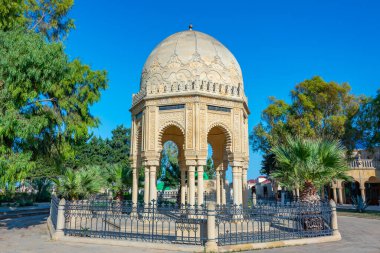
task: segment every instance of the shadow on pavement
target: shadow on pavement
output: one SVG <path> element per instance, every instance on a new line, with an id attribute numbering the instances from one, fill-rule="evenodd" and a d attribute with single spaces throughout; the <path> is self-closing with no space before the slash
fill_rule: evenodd
<path id="1" fill-rule="evenodd" d="M 0 229 L 4 229 L 5 228 L 9 230 L 14 229 L 22 229 L 27 228 L 31 226 L 34 226 L 46 223 L 47 217 L 48 219 L 48 214 L 41 214 L 43 215 L 27 216 L 19 218 L 13 218 L 2 220 L 0 222 Z"/>

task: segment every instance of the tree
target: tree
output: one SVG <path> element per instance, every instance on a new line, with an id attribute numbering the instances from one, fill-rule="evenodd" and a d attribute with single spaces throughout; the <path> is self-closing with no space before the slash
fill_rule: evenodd
<path id="1" fill-rule="evenodd" d="M 114 164 L 116 163 L 120 163 L 124 166 L 129 166 L 130 146 L 130 129 L 122 125 L 118 125 L 113 131 L 112 129 L 112 137 L 110 141 L 109 140 L 109 144 L 112 150 L 112 154 L 110 158 L 110 163 Z"/>
<path id="2" fill-rule="evenodd" d="M 22 28 L 42 34 L 45 37 L 50 41 L 58 41 L 63 39 L 66 37 L 70 30 L 76 28 L 72 19 L 67 17 L 68 12 L 70 11 L 74 3 L 74 0 L 0 0 L 0 30 L 7 31 Z"/>
<path id="3" fill-rule="evenodd" d="M 250 140 L 253 151 L 260 151 L 264 154 L 263 171 L 270 174 L 272 170 L 276 169 L 273 163 L 273 157 L 270 153 L 272 148 L 285 143 L 285 137 L 289 135 L 315 139 L 320 138 L 328 139 L 333 138 L 339 139 L 342 143 L 347 144 L 347 148 L 352 149 L 351 140 L 353 135 L 349 134 L 348 128 L 352 119 L 357 112 L 359 107 L 359 99 L 350 93 L 351 89 L 349 85 L 345 83 L 340 85 L 334 82 L 325 82 L 321 77 L 315 77 L 296 85 L 295 89 L 291 91 L 292 103 L 289 104 L 282 100 L 270 96 L 270 105 L 262 112 L 262 122 L 255 126 L 250 136 Z"/>
<path id="4" fill-rule="evenodd" d="M 116 199 L 121 200 L 123 200 L 125 191 L 132 186 L 132 171 L 130 167 L 126 167 L 121 165 L 122 164 L 114 164 L 105 167 L 105 171 L 103 173 L 103 178 L 105 178 L 107 182 L 107 188 L 112 190 L 112 191 L 115 195 Z"/>
<path id="5" fill-rule="evenodd" d="M 95 166 L 91 166 L 75 171 L 71 169 L 67 169 L 63 175 L 57 178 L 54 178 L 53 181 L 56 185 L 57 195 L 64 198 L 68 200 L 75 200 L 88 199 L 90 196 L 99 192 L 102 186 L 104 186 L 104 180 L 100 176 L 99 172 L 99 168 Z"/>
<path id="6" fill-rule="evenodd" d="M 374 97 L 363 98 L 363 102 L 361 104 L 359 112 L 355 116 L 352 121 L 353 121 L 354 129 L 355 130 L 359 140 L 359 147 L 368 149 L 372 150 L 376 147 L 380 147 L 380 90 L 378 90 L 376 96 Z"/>
<path id="7" fill-rule="evenodd" d="M 7 31 L 14 29 L 12 28 L 23 26 L 26 22 L 26 18 L 24 15 L 24 11 L 26 7 L 23 0 L 0 0 L 0 30 Z"/>
<path id="8" fill-rule="evenodd" d="M 210 179 L 214 179 L 216 175 L 216 171 L 214 167 L 213 161 L 211 157 L 208 157 L 207 159 L 206 166 L 204 168 L 204 172 L 208 177 Z"/>
<path id="9" fill-rule="evenodd" d="M 162 153 L 161 165 L 161 169 L 159 175 L 160 181 L 164 183 L 163 191 L 164 189 L 168 187 L 176 187 L 179 185 L 180 181 L 180 169 L 178 161 L 178 149 L 175 143 L 171 141 L 167 141 L 164 145 Z"/>
<path id="10" fill-rule="evenodd" d="M 36 192 L 36 201 L 39 202 L 49 201 L 51 196 L 50 195 L 50 191 L 52 186 L 52 182 L 50 179 L 46 178 L 39 178 L 31 181 L 31 185 Z"/>
<path id="11" fill-rule="evenodd" d="M 108 139 L 104 139 L 91 135 L 90 137 L 86 137 L 80 140 L 78 144 L 74 146 L 74 151 L 75 155 L 70 160 L 66 161 L 65 167 L 74 168 L 80 168 L 87 165 L 94 165 L 102 167 L 106 166 L 111 163 L 112 156 L 112 152 L 113 152 Z"/>
<path id="12" fill-rule="evenodd" d="M 43 177 L 47 177 L 51 175 L 42 175 L 36 171 L 40 162 L 54 171 L 61 166 L 64 160 L 73 155 L 73 145 L 84 136 L 88 136 L 88 128 L 98 126 L 98 120 L 90 112 L 90 106 L 100 99 L 101 91 L 107 87 L 106 71 L 92 71 L 89 66 L 83 64 L 78 60 L 70 61 L 64 52 L 62 44 L 58 43 L 47 43 L 41 35 L 31 32 L 18 31 L 0 32 L 0 94 L 0 170 L 1 186 L 12 186 L 14 182 L 19 181 L 33 174 Z"/>
<path id="13" fill-rule="evenodd" d="M 337 140 L 324 140 L 320 138 L 316 139 L 305 139 L 298 137 L 295 138 L 287 137 L 285 143 L 271 149 L 271 152 L 274 154 L 278 169 L 272 172 L 271 176 L 279 181 L 280 185 L 287 187 L 289 189 L 300 188 L 300 202 L 312 203 L 320 200 L 316 190 L 335 179 L 350 180 L 346 173 L 349 168 L 345 158 L 346 150 Z"/>

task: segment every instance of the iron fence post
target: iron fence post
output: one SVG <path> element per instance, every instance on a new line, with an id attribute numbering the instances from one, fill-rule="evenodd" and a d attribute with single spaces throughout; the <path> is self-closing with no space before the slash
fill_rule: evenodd
<path id="1" fill-rule="evenodd" d="M 151 238 L 153 243 L 154 241 L 154 232 L 155 216 L 155 200 L 152 200 L 151 204 L 152 203 L 151 207 L 152 209 L 151 208 L 152 212 L 152 231 Z"/>

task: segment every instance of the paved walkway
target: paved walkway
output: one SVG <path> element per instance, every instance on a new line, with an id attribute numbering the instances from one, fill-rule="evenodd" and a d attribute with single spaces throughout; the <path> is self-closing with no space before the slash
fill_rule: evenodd
<path id="1" fill-rule="evenodd" d="M 337 205 L 337 208 L 342 210 L 343 209 L 349 209 L 353 210 L 356 209 L 352 206 L 354 205 L 344 204 L 342 205 Z M 367 207 L 366 210 L 375 211 L 380 211 L 380 206 L 376 205 L 371 205 Z"/>
<path id="2" fill-rule="evenodd" d="M 84 244 L 53 241 L 50 240 L 46 226 L 46 215 L 39 215 L 41 216 L 25 217 L 0 221 L 0 253 L 64 253 L 68 252 L 89 253 L 123 253 L 128 252 L 161 253 L 168 252 L 165 250 L 158 250 L 139 248 L 130 248 L 114 246 Z M 351 217 L 339 217 L 338 219 L 341 233 L 343 237 L 342 241 L 330 243 L 319 244 L 255 251 L 254 253 L 299 253 L 303 252 L 312 253 L 328 253 L 332 252 L 343 253 L 380 253 L 380 220 L 363 219 Z"/>
<path id="3" fill-rule="evenodd" d="M 36 203 L 32 206 L 20 207 L 12 207 L 0 206 L 0 214 L 2 214 L 14 212 L 20 211 L 33 210 L 45 209 L 50 208 L 50 202 L 44 202 L 40 203 Z"/>

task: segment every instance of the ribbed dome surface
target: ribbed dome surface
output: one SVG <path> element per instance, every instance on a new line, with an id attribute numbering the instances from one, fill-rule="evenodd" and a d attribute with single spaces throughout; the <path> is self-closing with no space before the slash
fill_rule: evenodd
<path id="1" fill-rule="evenodd" d="M 140 89 L 147 90 L 151 87 L 157 87 L 160 85 L 170 85 L 174 83 L 187 83 L 197 81 L 217 84 L 238 88 L 239 90 L 243 89 L 243 82 L 241 70 L 237 61 L 230 51 L 218 41 L 209 35 L 197 31 L 189 30 L 171 35 L 160 43 L 150 54 L 144 66 L 141 78 Z"/>

